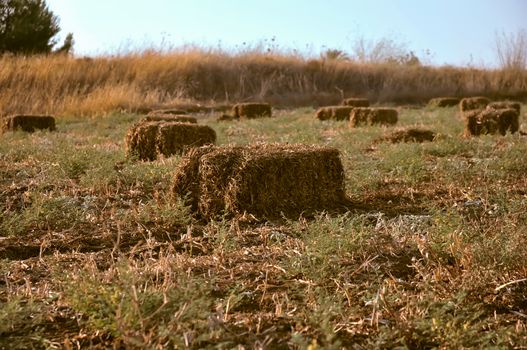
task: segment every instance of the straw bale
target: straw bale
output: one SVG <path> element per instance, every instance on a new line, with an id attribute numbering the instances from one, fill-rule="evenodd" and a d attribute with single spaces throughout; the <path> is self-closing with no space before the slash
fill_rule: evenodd
<path id="1" fill-rule="evenodd" d="M 322 120 L 331 120 L 329 119 L 340 121 L 349 119 L 350 113 L 355 107 L 347 106 L 326 106 L 328 107 L 323 107 L 317 110 L 316 115 L 317 119 Z"/>
<path id="2" fill-rule="evenodd" d="M 456 97 L 440 97 L 436 98 L 433 98 L 429 101 L 428 106 L 434 108 L 440 108 L 456 106 L 459 104 L 461 99 Z"/>
<path id="3" fill-rule="evenodd" d="M 486 107 L 490 102 L 489 98 L 479 96 L 478 97 L 462 98 L 459 104 L 460 108 L 460 111 L 463 113 L 469 111 L 476 110 L 480 110 L 480 111 L 486 108 Z"/>
<path id="4" fill-rule="evenodd" d="M 146 160 L 150 161 L 155 160 L 160 154 L 167 157 L 175 154 L 180 154 L 188 149 L 214 143 L 216 139 L 216 134 L 214 130 L 207 126 L 187 123 L 155 121 L 147 122 L 146 121 L 137 123 L 131 127 L 126 136 L 125 142 L 128 155 L 135 155 L 141 160 Z"/>
<path id="5" fill-rule="evenodd" d="M 160 109 L 158 110 L 154 110 L 148 113 L 150 114 L 147 114 L 151 116 L 154 115 L 168 115 L 166 114 L 173 115 L 184 115 L 188 113 L 185 110 L 181 109 Z"/>
<path id="6" fill-rule="evenodd" d="M 196 124 L 198 120 L 194 117 L 189 116 L 185 115 L 161 114 L 154 114 L 152 115 L 148 115 L 142 118 L 141 121 L 146 121 L 144 122 L 153 121 L 178 122 L 187 123 L 192 123 Z"/>
<path id="7" fill-rule="evenodd" d="M 520 102 L 512 101 L 495 101 L 497 102 L 492 102 L 488 104 L 487 108 L 498 109 L 506 109 L 511 108 L 516 110 L 519 115 L 521 111 L 521 106 Z"/>
<path id="8" fill-rule="evenodd" d="M 237 118 L 245 118 L 249 119 L 265 117 L 271 117 L 271 108 L 270 104 L 266 103 L 240 103 L 233 106 L 233 111 L 232 109 L 233 115 Z"/>
<path id="9" fill-rule="evenodd" d="M 176 171 L 173 187 L 174 194 L 179 197 L 186 197 L 189 204 L 199 212 L 203 217 L 210 218 L 220 215 L 237 216 L 247 213 L 258 218 L 274 218 L 283 216 L 296 218 L 303 213 L 311 213 L 315 211 L 333 209 L 345 203 L 344 173 L 337 149 L 325 147 L 300 145 L 282 145 L 272 144 L 266 145 L 215 147 L 201 148 L 187 154 Z"/>
<path id="10" fill-rule="evenodd" d="M 26 132 L 33 132 L 38 129 L 38 130 L 42 130 L 46 129 L 50 131 L 55 131 L 55 121 L 54 117 L 50 116 L 40 115 L 15 115 L 13 116 L 6 117 L 1 120 L 0 129 L 0 133 L 8 131 L 13 131 L 20 130 Z"/>
<path id="11" fill-rule="evenodd" d="M 347 98 L 342 101 L 342 105 L 346 106 L 357 107 L 369 107 L 370 105 L 369 100 L 365 98 Z"/>
<path id="12" fill-rule="evenodd" d="M 519 114 L 516 109 L 511 108 L 499 109 L 487 108 L 482 111 L 477 111 L 477 110 L 470 112 L 464 114 L 465 122 L 465 127 L 464 134 L 467 136 L 477 136 L 485 134 L 495 134 L 499 133 L 504 136 L 509 131 L 513 133 L 517 132 L 519 128 Z"/>
<path id="13" fill-rule="evenodd" d="M 415 128 L 410 128 L 406 129 L 402 129 L 396 130 L 382 137 L 379 141 L 388 141 L 393 143 L 408 142 L 415 142 L 419 143 L 427 141 L 433 141 L 436 135 L 433 131 L 425 129 Z"/>
<path id="14" fill-rule="evenodd" d="M 214 144 L 216 140 L 216 134 L 214 130 L 208 126 L 188 123 L 168 122 L 170 123 L 160 123 L 158 127 L 157 141 L 156 139 L 158 153 L 166 157 L 176 154 L 182 154 L 186 149 L 203 146 L 209 144 Z"/>
<path id="15" fill-rule="evenodd" d="M 398 119 L 398 114 L 397 110 L 388 108 L 372 108 L 361 107 L 357 108 L 354 108 L 350 115 L 350 127 L 357 127 L 363 125 L 393 125 L 397 123 Z"/>

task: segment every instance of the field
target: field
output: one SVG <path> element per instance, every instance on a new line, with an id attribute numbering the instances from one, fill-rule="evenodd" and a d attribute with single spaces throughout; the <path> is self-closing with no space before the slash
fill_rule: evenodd
<path id="1" fill-rule="evenodd" d="M 352 202 L 347 212 L 321 213 L 313 217 L 269 222 L 223 219 L 206 222 L 194 218 L 189 208 L 171 197 L 169 189 L 180 156 L 143 163 L 125 157 L 124 136 L 139 114 L 118 113 L 92 118 L 67 115 L 57 119 L 57 132 L 5 133 L 0 138 L 0 349 L 45 348 L 240 348 L 359 349 L 382 348 L 527 348 L 527 162 L 527 139 L 521 135 L 462 138 L 463 124 L 455 109 L 399 108 L 399 126 L 422 126 L 438 133 L 434 142 L 395 144 L 377 141 L 390 127 L 349 128 L 346 122 L 315 120 L 313 108 L 274 110 L 274 117 L 223 123 L 217 122 L 214 114 L 198 114 L 199 123 L 211 126 L 218 134 L 218 144 L 247 144 L 255 142 L 303 143 L 338 147 L 346 174 L 346 191 Z"/>

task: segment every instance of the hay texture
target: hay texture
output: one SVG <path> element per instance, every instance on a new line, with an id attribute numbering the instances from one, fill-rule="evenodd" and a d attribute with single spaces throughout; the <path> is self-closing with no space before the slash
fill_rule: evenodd
<path id="1" fill-rule="evenodd" d="M 350 114 L 355 107 L 347 106 L 329 106 L 323 107 L 318 109 L 316 113 L 316 118 L 322 121 L 327 120 L 335 120 L 340 121 L 345 120 L 349 120 Z"/>
<path id="2" fill-rule="evenodd" d="M 15 115 L 13 116 L 6 117 L 1 120 L 0 129 L 0 133 L 11 131 L 15 131 L 20 130 L 26 132 L 33 132 L 37 130 L 46 130 L 53 131 L 56 129 L 55 125 L 55 121 L 54 117 L 50 116 L 36 115 Z"/>
<path id="3" fill-rule="evenodd" d="M 519 128 L 519 114 L 516 109 L 510 108 L 501 109 L 487 108 L 482 111 L 474 111 L 465 113 L 464 117 L 465 121 L 465 125 L 464 136 L 477 136 L 487 134 L 493 135 L 498 133 L 504 135 L 508 132 L 513 133 L 517 132 Z"/>
<path id="4" fill-rule="evenodd" d="M 303 213 L 309 214 L 317 211 L 334 209 L 344 204 L 346 200 L 344 186 L 344 173 L 337 149 L 325 147 L 298 145 L 273 145 L 264 145 L 216 147 L 212 146 L 195 149 L 187 153 L 176 170 L 172 190 L 176 197 L 184 198 L 189 205 L 205 218 L 213 218 L 220 215 L 237 216 L 248 214 L 258 218 L 272 218 L 283 217 L 296 218 Z"/>
<path id="5" fill-rule="evenodd" d="M 148 115 L 141 119 L 141 122 L 157 121 L 172 122 L 191 123 L 196 124 L 198 120 L 194 117 L 189 116 L 185 115 L 160 114 L 159 114 L 155 115 Z"/>
<path id="6" fill-rule="evenodd" d="M 388 134 L 383 136 L 379 141 L 387 141 L 393 143 L 410 142 L 414 142 L 418 143 L 427 142 L 433 141 L 436 135 L 433 131 L 425 129 L 415 128 L 409 128 L 407 129 L 402 129 L 396 130 Z"/>
<path id="7" fill-rule="evenodd" d="M 467 112 L 476 110 L 481 111 L 486 108 L 486 107 L 490 102 L 489 98 L 483 97 L 472 97 L 468 98 L 462 98 L 459 104 L 460 108 L 460 111 L 462 114 Z"/>
<path id="8" fill-rule="evenodd" d="M 147 114 L 151 116 L 160 115 L 184 115 L 188 113 L 185 110 L 181 109 L 160 109 L 158 110 L 154 110 L 148 113 L 150 114 Z"/>
<path id="9" fill-rule="evenodd" d="M 521 106 L 520 102 L 510 101 L 495 101 L 497 102 L 493 102 L 489 103 L 487 107 L 490 108 L 499 110 L 500 109 L 506 109 L 510 108 L 516 110 L 519 115 L 521 111 Z"/>
<path id="10" fill-rule="evenodd" d="M 271 117 L 272 111 L 271 113 L 271 108 L 270 104 L 266 103 L 240 103 L 233 106 L 232 113 L 234 117 L 239 118 L 245 118 L 250 119 L 266 117 Z"/>
<path id="11" fill-rule="evenodd" d="M 188 149 L 214 143 L 216 139 L 216 134 L 214 130 L 207 126 L 188 123 L 153 121 L 151 122 L 140 122 L 134 125 L 127 134 L 125 139 L 127 154 L 130 156 L 136 156 L 141 160 L 151 161 L 162 155 L 166 157 L 176 154 L 180 154 Z"/>
<path id="12" fill-rule="evenodd" d="M 354 108 L 351 112 L 350 117 L 350 126 L 353 127 L 377 125 L 393 125 L 397 123 L 398 119 L 398 114 L 397 110 L 388 108 L 369 108 L 362 107 L 358 108 Z"/>
<path id="13" fill-rule="evenodd" d="M 461 99 L 456 97 L 441 97 L 437 98 L 434 98 L 430 100 L 429 99 L 428 105 L 429 107 L 434 108 L 442 108 L 456 106 L 460 103 Z"/>
<path id="14" fill-rule="evenodd" d="M 368 99 L 364 98 L 347 98 L 342 101 L 342 105 L 344 106 L 357 107 L 369 107 L 370 105 L 370 103 Z"/>

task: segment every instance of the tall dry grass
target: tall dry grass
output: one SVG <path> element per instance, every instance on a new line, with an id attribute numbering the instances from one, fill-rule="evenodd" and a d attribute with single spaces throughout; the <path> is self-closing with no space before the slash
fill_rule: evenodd
<path id="1" fill-rule="evenodd" d="M 41 113 L 89 115 L 104 113 L 115 110 L 137 110 L 188 103 L 202 103 L 209 104 L 251 100 L 264 100 L 280 106 L 322 105 L 336 103 L 344 96 L 360 95 L 379 102 L 420 102 L 436 96 L 458 96 L 473 95 L 506 96 L 522 98 L 527 96 L 527 71 L 489 70 L 470 68 L 436 67 L 356 63 L 351 61 L 312 59 L 292 54 L 271 53 L 255 51 L 231 54 L 220 51 L 197 49 L 182 49 L 169 53 L 150 51 L 109 57 L 81 58 L 62 56 L 47 56 L 25 57 L 5 56 L 0 58 L 0 114 L 23 113 Z"/>

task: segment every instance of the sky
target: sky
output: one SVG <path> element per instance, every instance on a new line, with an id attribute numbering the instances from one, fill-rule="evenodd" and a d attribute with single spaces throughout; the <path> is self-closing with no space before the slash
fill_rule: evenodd
<path id="1" fill-rule="evenodd" d="M 269 45 L 283 49 L 295 50 L 310 55 L 315 55 L 327 49 L 338 49 L 351 53 L 355 42 L 360 39 L 372 42 L 385 38 L 392 40 L 412 51 L 425 62 L 436 65 L 477 66 L 492 67 L 497 65 L 495 45 L 497 33 L 517 33 L 521 30 L 527 30 L 527 0 L 268 0 L 262 1 L 248 0 L 46 0 L 50 10 L 59 17 L 62 38 L 70 31 L 74 34 L 75 54 L 81 56 L 107 55 L 125 51 L 151 47 L 176 47 L 186 45 L 196 45 L 204 47 L 220 47 L 227 50 L 235 50 L 244 46 Z"/>

